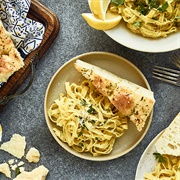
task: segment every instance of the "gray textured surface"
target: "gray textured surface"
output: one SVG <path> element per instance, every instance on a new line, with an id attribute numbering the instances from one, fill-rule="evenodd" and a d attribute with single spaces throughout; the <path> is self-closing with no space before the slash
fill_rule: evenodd
<path id="1" fill-rule="evenodd" d="M 27 149 L 32 146 L 36 147 L 41 153 L 41 161 L 36 165 L 27 163 L 26 168 L 30 170 L 36 166 L 42 164 L 49 169 L 47 180 L 77 180 L 133 180 L 135 175 L 137 165 L 142 153 L 153 138 L 162 130 L 166 127 L 180 110 L 180 90 L 178 87 L 161 82 L 152 78 L 151 73 L 154 65 L 161 65 L 166 67 L 177 68 L 171 63 L 170 59 L 174 56 L 175 52 L 179 53 L 179 50 L 163 53 L 149 53 L 141 52 L 129 49 L 115 42 L 107 36 L 104 32 L 94 30 L 87 25 L 81 16 L 81 13 L 90 11 L 86 1 L 62 1 L 56 0 L 52 1 L 42 0 L 40 2 L 57 14 L 61 23 L 61 27 L 58 37 L 50 48 L 46 53 L 37 66 L 37 70 L 33 84 L 25 94 L 11 101 L 0 115 L 0 119 L 3 127 L 3 141 L 8 141 L 13 134 L 16 133 L 26 136 L 27 144 Z M 154 114 L 152 123 L 147 134 L 138 146 L 126 155 L 117 159 L 105 162 L 94 162 L 83 160 L 68 153 L 58 145 L 51 135 L 48 129 L 45 121 L 43 105 L 46 88 L 52 76 L 61 65 L 73 57 L 80 54 L 91 51 L 103 51 L 115 53 L 127 59 L 136 65 L 141 70 L 148 80 L 153 91 L 154 91 L 156 101 Z M 0 150 L 0 163 L 12 158 L 11 156 Z M 0 180 L 7 180 L 4 176 L 0 175 Z M 26 85 L 28 80 L 23 84 Z"/>

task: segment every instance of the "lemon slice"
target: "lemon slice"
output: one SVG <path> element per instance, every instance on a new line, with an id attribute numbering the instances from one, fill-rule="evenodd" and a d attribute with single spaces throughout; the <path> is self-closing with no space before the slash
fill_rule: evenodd
<path id="1" fill-rule="evenodd" d="M 83 13 L 82 16 L 91 27 L 98 30 L 106 30 L 111 29 L 118 25 L 122 18 L 123 17 L 117 14 L 112 13 L 108 12 L 110 13 L 106 13 L 106 19 L 104 20 L 99 19 L 96 15 L 89 13 Z"/>
<path id="2" fill-rule="evenodd" d="M 111 0 L 88 0 L 89 5 L 91 12 L 95 14 L 95 15 L 99 17 L 99 19 L 104 20 L 105 20 L 106 14 L 106 12 L 110 3 Z"/>

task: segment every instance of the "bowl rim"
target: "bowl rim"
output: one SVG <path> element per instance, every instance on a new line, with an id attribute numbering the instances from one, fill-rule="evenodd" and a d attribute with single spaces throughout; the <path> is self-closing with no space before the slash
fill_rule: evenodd
<path id="1" fill-rule="evenodd" d="M 154 38 L 143 37 L 142 35 L 136 34 L 130 31 L 131 30 L 127 28 L 126 22 L 123 21 L 115 27 L 109 30 L 105 30 L 104 33 L 113 40 L 121 45 L 122 45 L 130 49 L 135 50 L 141 52 L 153 53 L 157 53 L 170 52 L 176 50 L 180 48 L 180 38 L 179 40 L 180 31 L 170 34 L 166 37 Z"/>

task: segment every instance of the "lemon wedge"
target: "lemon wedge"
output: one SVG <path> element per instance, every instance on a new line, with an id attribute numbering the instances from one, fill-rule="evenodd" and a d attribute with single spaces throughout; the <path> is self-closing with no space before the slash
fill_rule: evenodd
<path id="1" fill-rule="evenodd" d="M 110 3 L 111 0 L 88 0 L 89 5 L 91 12 L 95 14 L 95 15 L 99 17 L 99 19 L 104 20 L 105 20 L 106 14 L 106 12 Z"/>
<path id="2" fill-rule="evenodd" d="M 106 19 L 104 20 L 99 19 L 97 16 L 91 13 L 83 13 L 82 16 L 91 27 L 98 30 L 106 30 L 111 29 L 118 25 L 122 18 L 122 16 L 120 16 L 120 15 L 108 12 L 107 14 L 106 12 Z"/>

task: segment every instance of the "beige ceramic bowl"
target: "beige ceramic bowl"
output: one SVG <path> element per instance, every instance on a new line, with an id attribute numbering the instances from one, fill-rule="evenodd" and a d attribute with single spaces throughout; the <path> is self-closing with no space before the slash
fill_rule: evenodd
<path id="1" fill-rule="evenodd" d="M 137 132 L 135 125 L 131 122 L 129 123 L 129 127 L 127 131 L 125 131 L 124 135 L 116 140 L 113 150 L 110 154 L 97 157 L 93 157 L 90 153 L 81 153 L 77 152 L 70 147 L 65 143 L 58 139 L 52 129 L 57 126 L 49 120 L 47 112 L 52 103 L 57 99 L 60 92 L 65 93 L 65 89 L 64 86 L 65 82 L 69 81 L 70 83 L 74 82 L 79 84 L 85 78 L 74 68 L 74 64 L 77 59 L 80 59 L 87 62 L 105 69 L 115 74 L 120 77 L 124 78 L 137 84 L 148 89 L 151 89 L 146 79 L 139 69 L 132 64 L 132 63 L 125 59 L 121 57 L 111 53 L 101 52 L 90 52 L 78 56 L 73 58 L 63 65 L 59 69 L 54 75 L 51 80 L 47 88 L 45 96 L 45 101 L 44 108 L 46 121 L 49 129 L 51 133 L 59 145 L 72 154 L 79 157 L 87 160 L 98 161 L 102 161 L 114 159 L 126 154 L 138 145 L 141 141 L 147 132 L 151 123 L 152 119 L 152 112 L 148 119 L 145 126 L 141 132 Z"/>

